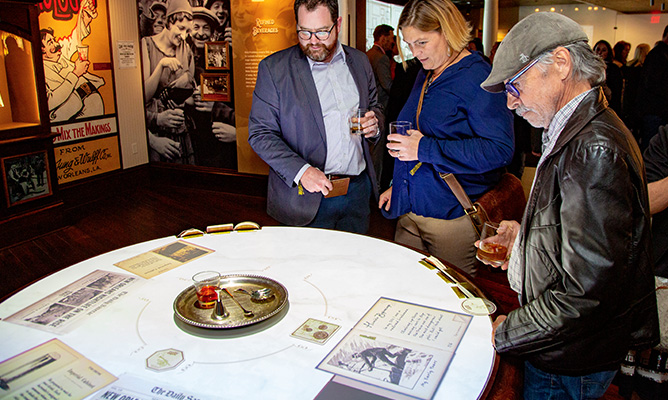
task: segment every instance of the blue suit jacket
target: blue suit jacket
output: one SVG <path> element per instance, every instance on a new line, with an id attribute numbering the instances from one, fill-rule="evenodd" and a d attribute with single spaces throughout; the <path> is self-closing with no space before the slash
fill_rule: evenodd
<path id="1" fill-rule="evenodd" d="M 317 213 L 322 197 L 321 193 L 309 193 L 305 189 L 301 195 L 293 179 L 306 162 L 324 171 L 327 150 L 325 128 L 318 95 L 307 58 L 297 44 L 296 45 L 269 56 L 260 62 L 249 120 L 249 143 L 254 150 L 269 166 L 267 208 L 268 214 L 284 224 L 303 226 L 311 222 Z M 377 101 L 377 93 L 373 72 L 365 53 L 347 46 L 343 46 L 347 64 L 358 89 L 360 107 L 374 110 L 379 122 L 378 127 L 383 127 L 382 109 Z M 362 140 L 366 171 L 371 179 L 374 195 L 378 197 L 376 180 L 367 140 Z"/>

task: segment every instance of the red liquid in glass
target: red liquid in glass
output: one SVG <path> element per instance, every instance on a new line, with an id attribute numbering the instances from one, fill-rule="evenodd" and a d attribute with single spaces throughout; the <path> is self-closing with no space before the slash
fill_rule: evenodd
<path id="1" fill-rule="evenodd" d="M 197 296 L 200 308 L 213 308 L 217 299 L 216 286 L 202 286 L 197 292 Z"/>

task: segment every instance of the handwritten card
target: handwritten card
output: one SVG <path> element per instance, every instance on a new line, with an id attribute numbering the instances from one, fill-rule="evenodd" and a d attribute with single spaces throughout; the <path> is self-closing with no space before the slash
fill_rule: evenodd
<path id="1" fill-rule="evenodd" d="M 473 316 L 399 301 L 387 298 L 380 298 L 356 325 L 316 368 L 365 384 L 364 390 L 386 396 L 404 395 L 422 399 L 431 399 L 440 383 Z"/>

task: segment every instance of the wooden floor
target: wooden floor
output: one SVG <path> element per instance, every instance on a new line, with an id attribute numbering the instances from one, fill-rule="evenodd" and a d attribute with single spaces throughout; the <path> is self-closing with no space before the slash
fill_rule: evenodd
<path id="1" fill-rule="evenodd" d="M 204 229 L 207 225 L 252 220 L 264 226 L 280 225 L 265 213 L 266 202 L 264 198 L 232 194 L 206 190 L 169 186 L 152 186 L 121 193 L 70 211 L 67 218 L 71 224 L 63 229 L 24 243 L 0 249 L 0 271 L 2 275 L 2 283 L 0 287 L 0 300 L 28 284 L 58 270 L 103 253 L 140 242 L 176 234 L 189 227 Z M 375 209 L 369 235 L 390 240 L 394 234 L 394 222 L 385 219 Z"/>
<path id="2" fill-rule="evenodd" d="M 265 211 L 266 202 L 264 198 L 173 186 L 152 185 L 148 187 L 133 189 L 69 211 L 67 217 L 71 224 L 62 229 L 27 242 L 0 249 L 0 301 L 25 286 L 47 275 L 89 258 L 123 247 L 145 241 L 177 234 L 184 229 L 192 227 L 204 229 L 207 225 L 252 220 L 264 226 L 280 225 L 277 221 L 268 216 Z M 509 287 L 505 273 L 493 271 L 483 267 L 473 281 L 487 296 L 497 304 L 501 313 L 507 313 L 518 306 L 516 295 Z M 372 209 L 372 214 L 369 235 L 386 240 L 393 240 L 395 222 L 382 217 L 377 209 Z M 512 361 L 504 363 L 505 367 L 500 369 L 495 386 L 505 381 L 511 392 L 522 384 L 516 381 L 520 364 Z M 623 399 L 616 394 L 617 389 L 613 385 L 604 398 L 610 400 Z M 503 395 L 493 398 L 517 398 L 503 391 Z"/>

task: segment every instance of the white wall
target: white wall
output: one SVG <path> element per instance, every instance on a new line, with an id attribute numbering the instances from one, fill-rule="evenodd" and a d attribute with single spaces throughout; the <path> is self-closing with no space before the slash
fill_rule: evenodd
<path id="1" fill-rule="evenodd" d="M 137 0 L 110 0 L 108 3 L 110 19 L 111 41 L 111 47 L 113 52 L 116 104 L 122 159 L 124 169 L 148 163 L 148 150 L 145 123 L 142 76 L 141 75 L 140 52 L 137 16 Z M 123 41 L 132 41 L 135 47 L 136 63 L 135 68 L 119 68 L 119 59 L 117 45 L 118 40 Z"/>
<path id="2" fill-rule="evenodd" d="M 375 27 L 381 24 L 386 24 L 392 26 L 395 30 L 395 35 L 397 35 L 396 27 L 398 26 L 398 21 L 402 11 L 403 11 L 403 6 L 383 2 L 376 0 L 366 0 L 366 49 L 369 50 L 374 44 L 373 33 Z M 403 42 L 401 42 L 401 48 L 406 58 L 411 58 L 412 54 L 407 45 Z"/>
<path id="3" fill-rule="evenodd" d="M 519 18 L 521 19 L 532 13 L 537 9 L 541 11 L 550 11 L 551 8 L 579 23 L 590 37 L 590 43 L 592 47 L 598 40 L 606 40 L 612 45 L 621 40 L 631 43 L 632 49 L 629 55 L 629 59 L 633 58 L 635 47 L 641 43 L 648 43 L 652 48 L 656 41 L 660 40 L 664 29 L 668 22 L 668 14 L 623 14 L 616 11 L 600 7 L 596 10 L 589 10 L 587 4 L 569 4 L 565 5 L 550 5 L 537 7 L 522 6 L 519 11 Z M 652 24 L 652 18 L 657 21 Z"/>

